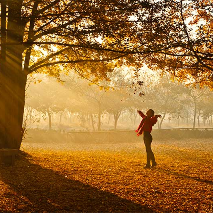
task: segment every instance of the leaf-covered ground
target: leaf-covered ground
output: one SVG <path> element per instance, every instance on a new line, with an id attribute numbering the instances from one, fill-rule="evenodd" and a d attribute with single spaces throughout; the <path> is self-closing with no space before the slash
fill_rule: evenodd
<path id="1" fill-rule="evenodd" d="M 71 144 L 68 146 L 62 143 L 53 145 L 47 144 L 23 143 L 22 152 L 13 167 L 8 167 L 0 166 L 0 212 L 116 212 L 213 212 L 213 139 L 195 139 L 189 140 L 153 141 L 153 148 L 158 164 L 157 168 L 151 169 L 143 169 L 146 157 L 143 143 L 101 144 L 87 144 L 81 145 Z"/>

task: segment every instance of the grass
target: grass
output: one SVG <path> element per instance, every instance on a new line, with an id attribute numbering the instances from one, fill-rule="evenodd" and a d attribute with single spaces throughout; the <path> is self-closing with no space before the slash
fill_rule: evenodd
<path id="1" fill-rule="evenodd" d="M 30 143 L 24 142 L 22 148 L 22 152 L 13 167 L 5 167 L 1 165 L 0 170 L 0 212 L 213 212 L 213 143 L 212 139 L 200 139 L 174 140 L 170 141 L 153 141 L 153 148 L 158 164 L 157 168 L 149 169 L 143 169 L 146 157 L 143 143 L 101 144 L 66 144 L 62 142 L 59 144 Z"/>

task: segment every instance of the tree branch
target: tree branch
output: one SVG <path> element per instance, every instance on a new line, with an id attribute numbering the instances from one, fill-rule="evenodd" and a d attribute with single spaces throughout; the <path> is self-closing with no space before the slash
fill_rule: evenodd
<path id="1" fill-rule="evenodd" d="M 55 56 L 56 56 L 69 49 L 69 47 L 68 47 L 66 48 L 65 48 L 56 52 L 49 55 L 44 59 L 36 63 L 30 67 L 30 70 L 34 69 L 32 70 L 35 71 L 34 68 L 35 67 L 37 67 L 41 65 L 47 61 Z"/>
<path id="2" fill-rule="evenodd" d="M 187 37 L 188 42 L 190 49 L 194 54 L 194 56 L 201 65 L 202 63 L 202 66 L 206 68 L 211 70 L 212 71 L 213 71 L 213 67 L 211 67 L 208 65 L 204 63 L 203 62 L 197 53 L 194 49 L 192 42 L 191 42 L 189 34 L 187 30 L 187 25 L 186 27 L 185 21 L 183 15 L 183 6 L 182 4 L 183 0 L 181 0 L 180 5 L 181 3 L 181 17 L 184 31 Z"/>
<path id="3" fill-rule="evenodd" d="M 81 63 L 90 62 L 94 63 L 101 62 L 105 62 L 114 60 L 118 59 L 122 57 L 124 57 L 128 54 L 124 54 L 123 56 L 120 56 L 112 58 L 98 59 L 85 59 L 87 60 L 82 59 L 69 61 L 59 61 L 51 62 L 43 64 L 37 65 L 39 66 L 34 66 L 30 68 L 30 72 L 33 72 L 43 67 L 51 66 L 59 64 L 72 64 Z"/>
<path id="4" fill-rule="evenodd" d="M 51 8 L 55 5 L 61 1 L 59 0 L 55 0 L 55 1 L 43 8 L 39 10 L 38 9 L 38 14 L 41 14 L 47 10 Z M 39 2 L 39 0 L 36 0 L 36 2 Z"/>

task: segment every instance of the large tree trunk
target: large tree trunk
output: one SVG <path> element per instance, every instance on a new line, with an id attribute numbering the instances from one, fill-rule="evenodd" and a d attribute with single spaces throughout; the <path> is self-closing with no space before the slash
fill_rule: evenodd
<path id="1" fill-rule="evenodd" d="M 2 14 L 2 19 L 1 23 L 4 26 L 1 30 L 3 33 L 3 39 L 1 43 L 3 45 L 3 49 L 1 50 L 0 73 L 0 93 L 1 97 L 0 102 L 0 108 L 1 112 L 0 117 L 0 144 L 1 148 L 11 148 L 19 149 L 21 144 L 23 133 L 23 129 L 22 127 L 24 110 L 25 98 L 25 88 L 27 77 L 22 68 L 22 54 L 24 49 L 22 45 L 23 32 L 24 32 L 23 28 L 21 25 L 21 4 L 19 0 L 12 1 L 8 1 L 8 15 L 7 34 L 4 33 L 4 27 L 6 28 L 4 17 Z M 7 46 L 5 42 L 13 44 Z"/>
<path id="2" fill-rule="evenodd" d="M 0 94 L 1 92 L 0 107 L 1 111 L 0 118 L 0 126 L 1 148 L 20 148 L 21 143 L 22 139 L 23 131 L 22 127 L 24 110 L 25 98 L 25 87 L 27 78 L 22 72 L 22 68 L 21 64 L 15 64 L 11 62 L 13 61 L 8 60 L 4 67 L 1 71 L 0 75 L 1 87 Z"/>

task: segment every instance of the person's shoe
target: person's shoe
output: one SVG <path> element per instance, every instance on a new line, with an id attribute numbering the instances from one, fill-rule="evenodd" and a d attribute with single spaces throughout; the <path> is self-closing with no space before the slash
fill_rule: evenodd
<path id="1" fill-rule="evenodd" d="M 152 167 L 150 165 L 146 165 L 145 167 L 144 165 L 144 169 L 150 169 Z"/>
<path id="2" fill-rule="evenodd" d="M 152 163 L 152 168 L 157 166 L 157 163 L 155 162 Z"/>

